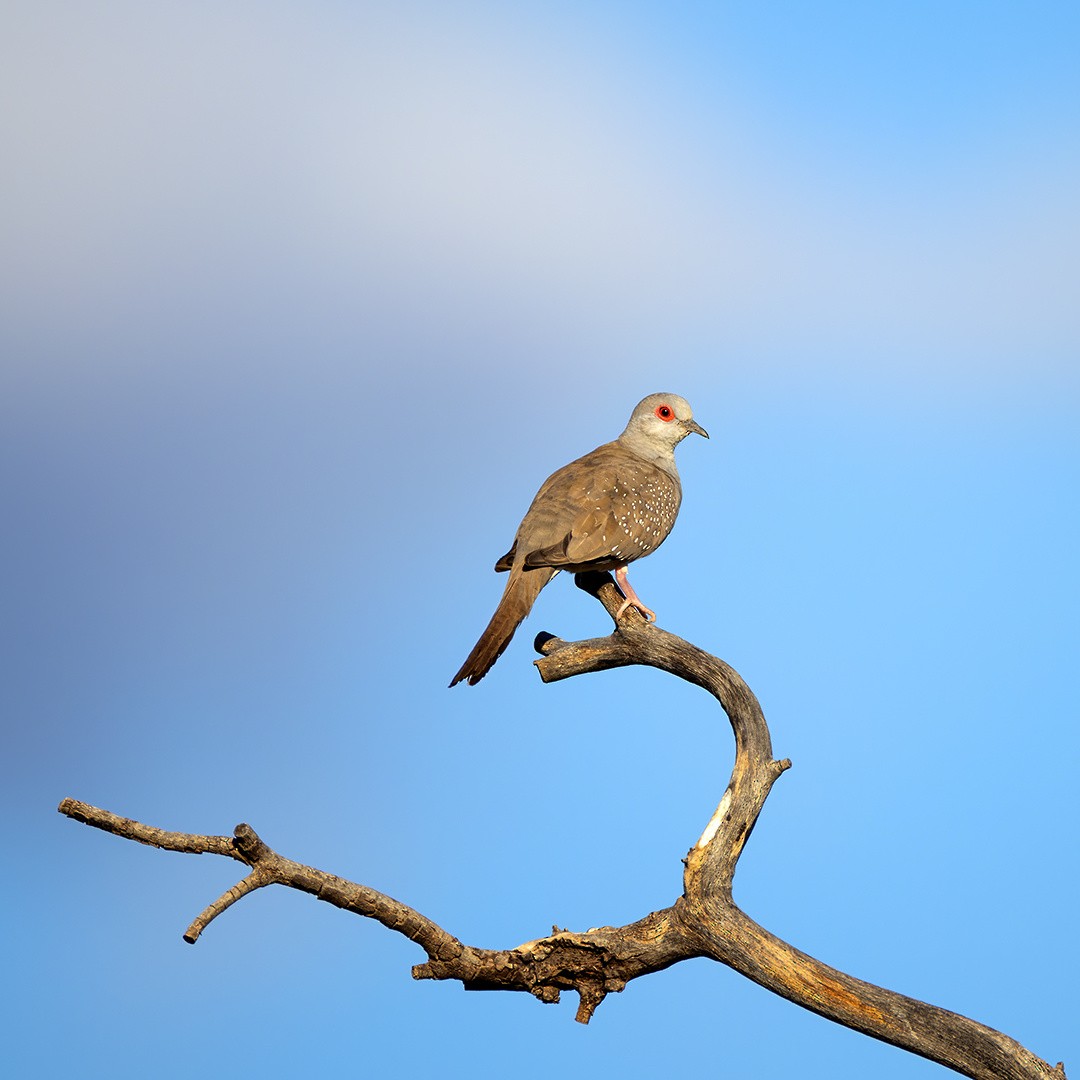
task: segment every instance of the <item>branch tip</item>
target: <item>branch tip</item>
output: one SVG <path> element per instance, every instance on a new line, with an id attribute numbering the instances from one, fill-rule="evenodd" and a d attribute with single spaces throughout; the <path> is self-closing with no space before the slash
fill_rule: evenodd
<path id="1" fill-rule="evenodd" d="M 249 865 L 253 865 L 273 852 L 261 839 L 252 827 L 246 823 L 240 823 L 235 827 L 233 845 L 235 849 Z"/>
<path id="2" fill-rule="evenodd" d="M 586 984 L 578 988 L 579 996 L 579 1005 L 575 1017 L 575 1021 L 584 1025 L 589 1023 L 595 1011 L 606 995 L 604 990 L 594 985 Z"/>

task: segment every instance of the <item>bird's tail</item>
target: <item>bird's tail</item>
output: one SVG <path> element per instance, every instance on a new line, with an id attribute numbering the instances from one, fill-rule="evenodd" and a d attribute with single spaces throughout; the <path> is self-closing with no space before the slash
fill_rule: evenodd
<path id="1" fill-rule="evenodd" d="M 451 683 L 451 687 L 464 680 L 471 685 L 478 683 L 491 668 L 510 642 L 517 628 L 530 611 L 541 590 L 551 579 L 556 571 L 548 566 L 525 569 L 515 566 L 510 573 L 503 596 L 487 627 Z"/>

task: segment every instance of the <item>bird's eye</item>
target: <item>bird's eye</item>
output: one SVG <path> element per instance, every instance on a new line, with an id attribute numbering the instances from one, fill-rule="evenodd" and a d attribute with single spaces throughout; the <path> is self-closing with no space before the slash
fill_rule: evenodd
<path id="1" fill-rule="evenodd" d="M 654 414 L 663 421 L 666 422 L 670 422 L 676 417 L 671 407 L 665 404 L 657 406 Z"/>

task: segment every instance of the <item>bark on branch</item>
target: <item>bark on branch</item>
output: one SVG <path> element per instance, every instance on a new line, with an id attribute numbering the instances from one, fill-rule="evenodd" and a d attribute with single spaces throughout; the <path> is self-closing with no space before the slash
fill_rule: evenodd
<path id="1" fill-rule="evenodd" d="M 467 989 L 527 991 L 546 1003 L 557 1002 L 563 990 L 574 990 L 580 996 L 576 1019 L 585 1024 L 607 994 L 621 991 L 629 981 L 692 957 L 709 957 L 727 965 L 792 1002 L 843 1025 L 933 1060 L 975 1080 L 1066 1080 L 1062 1063 L 1054 1068 L 1005 1035 L 965 1017 L 869 984 L 822 964 L 761 928 L 732 902 L 732 883 L 738 859 L 775 780 L 791 765 L 773 758 L 769 731 L 757 698 L 728 664 L 644 620 L 631 609 L 608 637 L 569 643 L 544 633 L 536 639 L 539 673 L 545 682 L 634 663 L 657 667 L 705 689 L 717 699 L 729 718 L 735 738 L 736 759 L 729 783 L 712 818 L 685 860 L 682 895 L 670 906 L 626 926 L 594 928 L 581 933 L 553 928 L 551 934 L 505 951 L 467 946 L 422 914 L 383 893 L 283 857 L 268 847 L 248 824 L 237 825 L 232 837 L 167 832 L 67 798 L 58 806 L 61 814 L 125 838 L 173 851 L 228 856 L 250 868 L 240 882 L 198 914 L 183 936 L 193 944 L 214 918 L 252 890 L 274 884 L 302 890 L 332 905 L 375 920 L 417 942 L 429 958 L 412 969 L 415 979 L 459 980 Z M 577 583 L 601 602 L 613 617 L 623 600 L 609 574 L 578 575 Z"/>

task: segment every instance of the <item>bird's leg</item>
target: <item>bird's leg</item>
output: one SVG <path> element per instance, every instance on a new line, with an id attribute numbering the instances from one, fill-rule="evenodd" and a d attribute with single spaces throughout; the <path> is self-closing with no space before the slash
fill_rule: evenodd
<path id="1" fill-rule="evenodd" d="M 614 571 L 615 578 L 624 597 L 624 602 L 618 610 L 615 617 L 617 621 L 630 606 L 635 607 L 649 623 L 655 622 L 656 614 L 642 602 L 629 582 L 627 574 L 627 566 L 623 565 Z"/>

